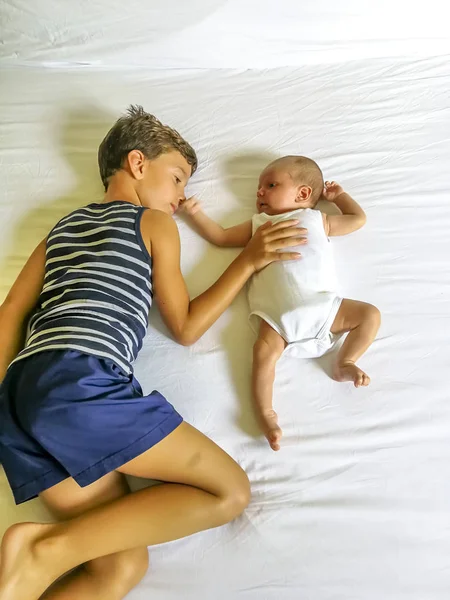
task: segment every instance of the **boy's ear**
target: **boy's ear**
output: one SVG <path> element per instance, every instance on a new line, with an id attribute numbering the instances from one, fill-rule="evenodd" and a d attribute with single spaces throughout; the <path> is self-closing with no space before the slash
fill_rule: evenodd
<path id="1" fill-rule="evenodd" d="M 312 192 L 312 187 L 303 185 L 298 188 L 298 190 L 296 198 L 296 202 L 302 203 L 309 200 L 311 196 Z"/>
<path id="2" fill-rule="evenodd" d="M 144 175 L 145 161 L 145 157 L 141 151 L 137 150 L 133 150 L 128 153 L 126 160 L 126 165 L 130 173 L 135 179 L 139 180 L 143 179 Z"/>

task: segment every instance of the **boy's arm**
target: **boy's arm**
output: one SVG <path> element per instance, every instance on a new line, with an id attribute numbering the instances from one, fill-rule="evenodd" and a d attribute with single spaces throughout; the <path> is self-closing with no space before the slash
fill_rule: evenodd
<path id="1" fill-rule="evenodd" d="M 248 221 L 226 229 L 221 226 L 206 215 L 202 210 L 200 204 L 196 198 L 192 197 L 184 201 L 181 206 L 182 210 L 190 216 L 191 220 L 199 234 L 205 239 L 216 246 L 225 247 L 245 247 L 252 237 L 252 222 Z"/>
<path id="2" fill-rule="evenodd" d="M 26 263 L 0 308 L 0 383 L 4 378 L 7 368 L 23 347 L 28 320 L 38 301 L 43 286 L 45 271 L 46 247 L 46 240 L 42 240 Z"/>
<path id="3" fill-rule="evenodd" d="M 227 308 L 252 274 L 276 260 L 291 260 L 299 257 L 299 253 L 283 251 L 283 248 L 295 246 L 304 236 L 304 230 L 297 227 L 298 221 L 291 220 L 272 226 L 268 224 L 259 228 L 246 247 L 212 286 L 191 301 L 180 268 L 180 241 L 177 227 L 173 219 L 161 211 L 144 211 L 141 223 L 142 234 L 152 256 L 152 273 L 156 299 L 163 319 L 176 341 L 184 345 L 194 344 Z"/>
<path id="4" fill-rule="evenodd" d="M 363 227 L 366 222 L 366 214 L 356 201 L 352 199 L 350 195 L 345 192 L 342 187 L 335 182 L 326 182 L 323 194 L 324 199 L 334 203 L 341 211 L 343 215 L 323 215 L 325 230 L 328 236 L 338 236 L 351 233 Z"/>

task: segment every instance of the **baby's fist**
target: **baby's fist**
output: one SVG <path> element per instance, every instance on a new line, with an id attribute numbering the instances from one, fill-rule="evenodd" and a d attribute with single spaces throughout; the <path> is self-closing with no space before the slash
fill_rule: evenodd
<path id="1" fill-rule="evenodd" d="M 344 188 L 334 181 L 326 181 L 323 192 L 323 198 L 328 201 L 333 202 L 340 194 L 344 193 Z"/>
<path id="2" fill-rule="evenodd" d="M 180 204 L 180 209 L 187 214 L 191 216 L 195 215 L 199 211 L 201 210 L 201 205 L 198 199 L 194 196 L 184 200 Z"/>

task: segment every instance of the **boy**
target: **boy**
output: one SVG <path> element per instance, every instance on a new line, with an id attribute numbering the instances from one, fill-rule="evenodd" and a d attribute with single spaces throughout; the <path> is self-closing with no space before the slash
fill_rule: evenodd
<path id="1" fill-rule="evenodd" d="M 106 194 L 102 203 L 91 203 L 64 217 L 35 249 L 0 309 L 0 457 L 17 504 L 39 496 L 61 522 L 51 524 L 19 523 L 8 529 L 2 541 L 0 563 L 0 600 L 38 600 L 52 583 L 66 573 L 45 595 L 45 600 L 121 600 L 145 575 L 148 563 L 147 546 L 177 539 L 230 521 L 242 512 L 250 500 L 249 479 L 234 460 L 184 420 L 158 391 L 144 394 L 133 373 L 133 363 L 143 343 L 153 293 L 168 329 L 180 344 L 191 345 L 216 321 L 253 273 L 275 260 L 293 260 L 297 253 L 277 251 L 296 244 L 299 234 L 294 221 L 262 227 L 214 285 L 191 301 L 180 268 L 180 241 L 173 215 L 184 197 L 184 187 L 198 165 L 194 150 L 179 134 L 139 107 L 132 107 L 110 129 L 99 149 L 99 167 Z M 159 480 L 164 484 L 130 494 L 124 474 Z M 31 313 L 30 334 L 24 346 L 24 333 Z"/>

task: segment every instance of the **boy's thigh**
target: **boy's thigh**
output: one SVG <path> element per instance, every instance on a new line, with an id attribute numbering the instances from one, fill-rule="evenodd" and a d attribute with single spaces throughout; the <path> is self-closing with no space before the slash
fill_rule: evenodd
<path id="1" fill-rule="evenodd" d="M 378 310 L 370 304 L 359 301 L 347 299 L 343 299 L 337 314 L 331 327 L 331 333 L 338 334 L 348 332 L 354 329 L 370 316 L 371 312 Z"/>
<path id="2" fill-rule="evenodd" d="M 124 476 L 117 472 L 113 472 L 108 474 L 91 484 L 85 487 L 80 487 L 73 478 L 69 478 L 50 488 L 41 493 L 39 497 L 50 510 L 58 520 L 66 520 L 77 516 L 93 508 L 105 503 L 110 502 L 130 492 L 128 484 Z"/>
<path id="3" fill-rule="evenodd" d="M 138 477 L 173 483 L 178 483 L 194 486 L 219 496 L 229 493 L 230 489 L 235 489 L 247 493 L 249 486 L 248 478 L 243 470 L 228 454 L 202 433 L 184 421 L 171 433 L 156 445 L 118 469 L 119 472 Z"/>

